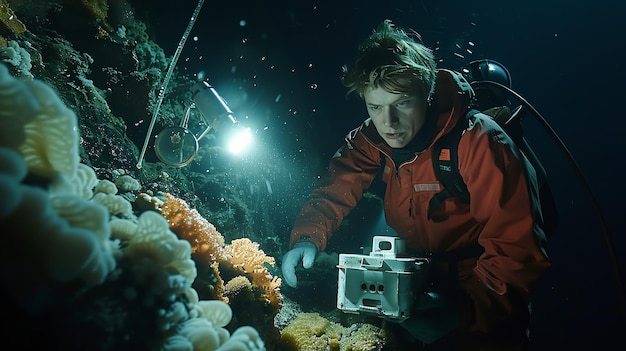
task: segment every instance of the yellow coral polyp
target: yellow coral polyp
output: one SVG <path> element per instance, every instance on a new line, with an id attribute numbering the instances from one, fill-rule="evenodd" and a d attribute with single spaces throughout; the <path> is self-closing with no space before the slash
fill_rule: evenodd
<path id="1" fill-rule="evenodd" d="M 302 313 L 286 327 L 281 331 L 281 349 L 286 351 L 291 350 L 308 350 L 313 351 L 338 350 L 337 346 L 340 335 L 333 335 L 329 331 L 341 330 L 341 325 L 332 322 L 316 313 Z"/>
<path id="2" fill-rule="evenodd" d="M 1 27 L 8 29 L 11 33 L 22 33 L 26 31 L 26 27 L 17 17 L 13 11 L 9 6 L 7 0 L 0 0 L 0 21 Z"/>
<path id="3" fill-rule="evenodd" d="M 266 255 L 259 247 L 259 244 L 247 238 L 234 239 L 230 244 L 226 246 L 224 253 L 227 261 L 236 269 L 250 277 L 253 284 L 261 288 L 265 296 L 272 305 L 278 308 L 282 307 L 283 298 L 280 292 L 280 287 L 282 283 L 281 279 L 272 275 L 264 264 L 275 265 L 275 258 Z"/>
<path id="4" fill-rule="evenodd" d="M 372 351 L 384 349 L 386 342 L 386 338 L 385 334 L 380 328 L 370 324 L 354 324 L 347 328 L 338 323 L 332 322 L 316 313 L 301 313 L 286 327 L 281 331 L 280 346 L 281 351 L 303 350 L 312 351 Z"/>
<path id="5" fill-rule="evenodd" d="M 161 206 L 161 214 L 166 218 L 170 225 L 170 229 L 177 234 L 179 238 L 189 241 L 192 247 L 192 253 L 200 256 L 209 261 L 222 261 L 224 254 L 224 248 L 225 244 L 223 235 L 218 232 L 214 225 L 209 222 L 204 218 L 194 209 L 190 209 L 187 203 L 183 200 L 166 193 L 165 196 L 166 200 Z"/>
<path id="6" fill-rule="evenodd" d="M 234 296 L 246 291 L 252 291 L 252 284 L 248 278 L 244 276 L 237 276 L 227 282 L 224 288 L 224 293 L 229 296 Z"/>

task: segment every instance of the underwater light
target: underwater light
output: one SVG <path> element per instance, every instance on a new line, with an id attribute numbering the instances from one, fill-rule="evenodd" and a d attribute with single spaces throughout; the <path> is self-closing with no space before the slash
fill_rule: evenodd
<path id="1" fill-rule="evenodd" d="M 198 139 L 201 139 L 206 133 L 212 129 L 219 133 L 224 135 L 227 149 L 233 153 L 238 154 L 248 149 L 252 141 L 252 134 L 249 128 L 245 127 L 234 117 L 233 113 L 226 102 L 208 82 L 202 81 L 194 85 L 191 89 L 194 103 L 206 120 L 208 125 L 207 129 L 202 133 Z"/>
<path id="2" fill-rule="evenodd" d="M 238 125 L 233 133 L 228 138 L 227 148 L 231 153 L 236 154 L 240 154 L 245 151 L 249 148 L 252 142 L 252 134 L 249 128 L 246 128 L 240 125 Z"/>
<path id="3" fill-rule="evenodd" d="M 208 126 L 206 130 L 202 133 L 198 139 L 201 139 L 206 133 L 212 129 L 217 130 L 224 126 L 224 122 L 228 126 L 238 124 L 237 120 L 234 118 L 233 113 L 223 98 L 218 93 L 212 85 L 205 81 L 201 81 L 191 87 L 192 97 L 195 107 L 199 109 L 201 113 L 206 119 Z"/>
<path id="4" fill-rule="evenodd" d="M 180 126 L 166 128 L 157 135 L 155 142 L 155 151 L 158 158 L 163 162 L 172 166 L 181 167 L 190 163 L 196 157 L 199 146 L 198 142 L 212 130 L 222 135 L 226 143 L 225 147 L 233 154 L 239 154 L 246 150 L 252 141 L 252 133 L 238 122 L 224 99 L 220 96 L 212 85 L 205 81 L 201 81 L 192 86 L 190 90 L 192 94 L 192 102 L 187 109 Z M 197 137 L 187 129 L 192 108 L 198 109 L 207 126 L 205 130 Z"/>

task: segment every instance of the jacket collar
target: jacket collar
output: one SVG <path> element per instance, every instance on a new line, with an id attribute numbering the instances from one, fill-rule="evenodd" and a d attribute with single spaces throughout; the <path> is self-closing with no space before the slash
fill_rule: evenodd
<path id="1" fill-rule="evenodd" d="M 434 96 L 432 107 L 436 109 L 438 117 L 437 126 L 437 134 L 434 139 L 433 142 L 449 132 L 453 129 L 460 118 L 464 118 L 474 94 L 473 90 L 465 78 L 458 72 L 445 69 L 441 69 L 437 72 Z"/>

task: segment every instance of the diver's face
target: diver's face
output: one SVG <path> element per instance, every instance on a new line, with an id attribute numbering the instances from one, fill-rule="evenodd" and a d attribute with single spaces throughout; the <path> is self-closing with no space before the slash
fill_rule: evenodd
<path id="1" fill-rule="evenodd" d="M 387 143 L 391 148 L 401 148 L 407 145 L 415 136 L 424 125 L 426 114 L 426 101 L 418 96 L 399 93 L 391 93 L 381 88 L 369 89 L 364 93 L 364 99 L 368 113 L 379 134 Z"/>

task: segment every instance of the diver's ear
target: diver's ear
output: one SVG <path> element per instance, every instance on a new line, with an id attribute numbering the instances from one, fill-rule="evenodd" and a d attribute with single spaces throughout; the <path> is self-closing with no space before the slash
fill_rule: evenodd
<path id="1" fill-rule="evenodd" d="M 470 85 L 461 75 L 460 73 L 445 69 L 440 69 L 437 73 L 435 85 L 435 96 L 437 97 L 435 107 L 441 114 L 452 110 L 453 106 L 465 106 L 469 104 L 470 100 L 474 95 Z"/>

